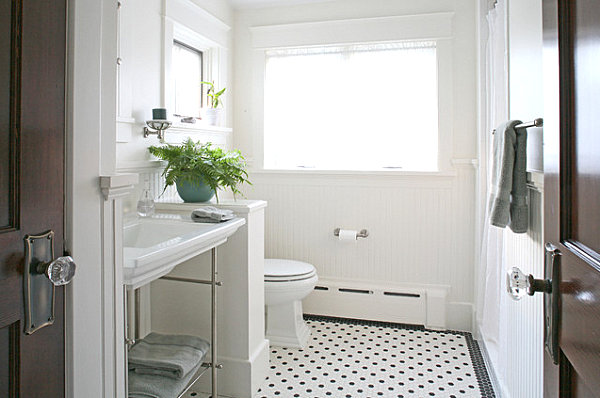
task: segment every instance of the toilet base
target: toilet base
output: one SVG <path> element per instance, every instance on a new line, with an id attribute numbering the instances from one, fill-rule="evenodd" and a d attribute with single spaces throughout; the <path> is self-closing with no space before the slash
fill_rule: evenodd
<path id="1" fill-rule="evenodd" d="M 299 299 L 292 302 L 276 305 L 267 306 L 266 315 L 266 337 L 272 345 L 284 347 L 303 348 L 306 346 L 309 337 L 311 333 L 303 318 L 302 303 Z"/>

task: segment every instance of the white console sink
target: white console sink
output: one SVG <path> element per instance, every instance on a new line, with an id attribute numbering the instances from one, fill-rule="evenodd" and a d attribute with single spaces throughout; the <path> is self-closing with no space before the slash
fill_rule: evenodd
<path id="1" fill-rule="evenodd" d="M 148 218 L 139 218 L 125 223 L 123 231 L 123 278 L 124 284 L 134 288 L 142 286 L 167 274 L 178 264 L 215 247 L 223 243 L 241 226 L 245 224 L 245 220 L 241 218 L 235 218 L 226 222 L 213 224 L 192 222 L 188 215 L 181 215 L 164 213 Z"/>

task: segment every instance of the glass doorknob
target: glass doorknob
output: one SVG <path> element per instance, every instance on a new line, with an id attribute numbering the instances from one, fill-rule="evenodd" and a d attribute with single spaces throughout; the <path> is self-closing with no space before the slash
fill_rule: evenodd
<path id="1" fill-rule="evenodd" d="M 552 285 L 550 280 L 546 279 L 535 279 L 532 274 L 526 275 L 517 267 L 513 267 L 507 274 L 507 291 L 514 300 L 519 300 L 527 294 L 532 296 L 537 292 L 552 293 Z"/>
<path id="2" fill-rule="evenodd" d="M 44 274 L 54 286 L 61 286 L 70 283 L 75 274 L 76 268 L 76 264 L 71 256 L 62 256 L 49 263 L 40 263 L 37 270 L 39 274 Z"/>

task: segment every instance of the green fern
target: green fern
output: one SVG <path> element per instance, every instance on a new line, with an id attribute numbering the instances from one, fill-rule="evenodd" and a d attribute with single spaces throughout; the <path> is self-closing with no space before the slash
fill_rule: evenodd
<path id="1" fill-rule="evenodd" d="M 165 178 L 165 186 L 163 190 L 179 181 L 186 181 L 195 185 L 206 184 L 214 191 L 218 203 L 218 188 L 229 188 L 234 196 L 243 195 L 238 187 L 245 183 L 251 184 L 246 169 L 246 161 L 239 150 L 225 151 L 217 147 L 213 147 L 211 143 L 202 144 L 201 142 L 195 142 L 189 138 L 180 145 L 150 146 L 149 153 L 168 162 L 162 174 Z"/>

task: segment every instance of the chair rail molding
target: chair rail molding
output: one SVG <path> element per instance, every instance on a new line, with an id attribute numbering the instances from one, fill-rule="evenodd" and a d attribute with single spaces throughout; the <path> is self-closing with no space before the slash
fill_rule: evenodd
<path id="1" fill-rule="evenodd" d="M 138 174 L 115 174 L 117 175 L 105 176 L 100 176 L 100 187 L 104 197 L 105 201 L 113 200 L 127 196 L 134 190 L 135 186 L 138 182 Z"/>

